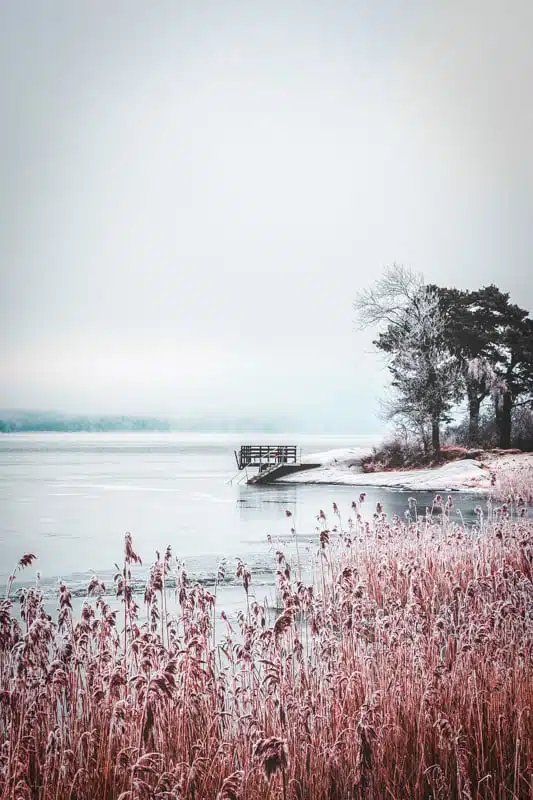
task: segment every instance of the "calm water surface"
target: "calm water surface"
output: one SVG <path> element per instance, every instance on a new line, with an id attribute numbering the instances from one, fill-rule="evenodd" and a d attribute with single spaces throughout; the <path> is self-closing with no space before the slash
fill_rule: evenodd
<path id="1" fill-rule="evenodd" d="M 81 593 L 92 570 L 108 582 L 121 558 L 123 532 L 132 531 L 135 548 L 147 565 L 170 543 L 175 554 L 184 560 L 190 577 L 210 580 L 221 557 L 227 557 L 230 572 L 238 555 L 250 564 L 256 584 L 272 585 L 274 561 L 266 535 L 290 539 L 289 528 L 294 522 L 305 545 L 316 547 L 316 516 L 321 507 L 328 513 L 336 501 L 346 522 L 350 514 L 351 502 L 359 497 L 359 487 L 282 484 L 263 487 L 244 486 L 242 473 L 231 481 L 236 471 L 233 450 L 246 441 L 298 444 L 304 455 L 330 448 L 373 444 L 367 437 L 278 436 L 226 434 L 9 434 L 0 436 L 0 580 L 4 581 L 23 552 L 35 552 L 44 590 L 55 593 L 59 576 Z M 364 510 L 369 519 L 379 499 L 388 514 L 405 512 L 408 496 L 416 494 L 420 507 L 432 501 L 433 493 L 412 493 L 370 488 Z M 454 495 L 455 507 L 470 518 L 478 499 L 470 495 Z M 36 574 L 34 566 L 20 577 L 32 581 Z M 286 520 L 285 509 L 292 511 L 295 522 Z"/>

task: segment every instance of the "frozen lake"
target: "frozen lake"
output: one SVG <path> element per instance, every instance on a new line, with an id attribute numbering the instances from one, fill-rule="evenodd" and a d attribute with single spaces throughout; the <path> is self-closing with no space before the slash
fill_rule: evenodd
<path id="1" fill-rule="evenodd" d="M 33 567 L 20 574 L 21 581 L 33 580 L 38 568 L 46 595 L 53 597 L 60 577 L 81 595 L 93 570 L 107 582 L 112 581 L 115 562 L 121 563 L 123 532 L 131 530 L 136 551 L 140 554 L 146 567 L 154 560 L 157 548 L 163 552 L 169 543 L 175 555 L 184 560 L 191 579 L 213 579 L 220 558 L 227 557 L 229 575 L 238 555 L 250 565 L 255 586 L 272 586 L 275 561 L 266 536 L 279 537 L 291 547 L 290 526 L 294 523 L 305 547 L 316 548 L 316 517 L 320 509 L 330 514 L 333 502 L 337 502 L 345 524 L 351 513 L 351 502 L 359 497 L 359 487 L 283 484 L 267 486 L 245 486 L 242 473 L 231 482 L 236 470 L 233 452 L 241 443 L 254 442 L 298 444 L 304 455 L 339 447 L 372 445 L 370 437 L 279 435 L 121 433 L 117 434 L 8 434 L 0 436 L 0 579 L 4 582 L 23 552 L 34 552 L 39 558 Z M 408 496 L 416 493 L 370 488 L 363 510 L 370 519 L 379 499 L 387 513 L 404 515 Z M 454 494 L 454 505 L 470 519 L 477 497 Z M 419 507 L 432 502 L 433 493 L 417 493 Z M 294 515 L 290 522 L 284 514 L 287 509 Z"/>

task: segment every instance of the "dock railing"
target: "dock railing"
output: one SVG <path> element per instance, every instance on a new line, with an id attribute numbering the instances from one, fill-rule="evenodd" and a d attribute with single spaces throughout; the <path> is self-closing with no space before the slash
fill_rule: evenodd
<path id="1" fill-rule="evenodd" d="M 261 471 L 270 467 L 283 464 L 298 464 L 298 449 L 296 446 L 280 445 L 242 445 L 239 452 L 235 451 L 235 457 L 239 471 L 248 467 L 256 467 Z"/>

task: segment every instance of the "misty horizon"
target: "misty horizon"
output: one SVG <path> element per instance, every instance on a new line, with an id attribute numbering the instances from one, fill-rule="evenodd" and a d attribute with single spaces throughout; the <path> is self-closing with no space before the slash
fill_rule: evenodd
<path id="1" fill-rule="evenodd" d="M 234 0 L 227 3 L 120 0 L 111 6 L 99 0 L 87 6 L 60 0 L 21 0 L 0 9 L 0 86 L 5 122 L 0 132 L 3 173 L 0 223 L 2 356 L 0 378 L 0 407 L 65 409 L 65 413 L 283 417 L 317 429 L 333 425 L 363 432 L 382 429 L 379 402 L 388 376 L 372 347 L 373 331 L 356 332 L 352 305 L 355 295 L 395 261 L 423 274 L 428 282 L 472 290 L 494 282 L 523 308 L 532 309 L 533 110 L 527 100 L 533 87 L 533 4 L 519 0 L 505 7 L 497 2 L 421 2 L 276 2 L 259 6 Z"/>
<path id="2" fill-rule="evenodd" d="M 108 432 L 185 433 L 189 432 L 208 433 L 226 432 L 231 433 L 301 434 L 350 435 L 375 436 L 381 438 L 385 431 L 385 424 L 379 429 L 362 429 L 360 422 L 354 421 L 313 419 L 305 416 L 290 418 L 272 414 L 259 416 L 236 416 L 228 412 L 220 414 L 196 415 L 192 413 L 181 415 L 149 415 L 71 412 L 27 408 L 23 409 L 0 409 L 0 433 L 90 432 Z"/>

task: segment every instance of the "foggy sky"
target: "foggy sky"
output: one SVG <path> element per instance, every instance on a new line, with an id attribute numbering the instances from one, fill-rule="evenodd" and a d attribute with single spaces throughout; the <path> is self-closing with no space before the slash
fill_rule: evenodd
<path id="1" fill-rule="evenodd" d="M 146 0 L 6 0 L 0 7 L 1 159 L 1 406 L 106 412 L 173 414 L 284 414 L 318 431 L 323 420 L 362 433 L 380 430 L 377 401 L 387 374 L 371 348 L 372 334 L 355 332 L 351 305 L 357 291 L 393 262 L 403 263 L 436 283 L 470 289 L 495 282 L 525 308 L 533 307 L 533 76 L 533 4 L 528 0 L 415 0 L 223 2 Z"/>

